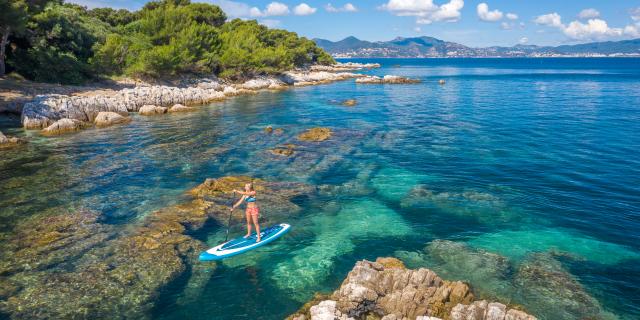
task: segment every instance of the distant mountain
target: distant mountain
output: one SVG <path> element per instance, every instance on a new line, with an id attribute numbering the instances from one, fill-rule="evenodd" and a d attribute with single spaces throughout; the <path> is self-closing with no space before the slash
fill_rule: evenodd
<path id="1" fill-rule="evenodd" d="M 640 39 L 620 41 L 599 42 L 574 45 L 565 45 L 554 47 L 550 46 L 518 45 L 511 47 L 502 47 L 498 46 L 482 48 L 474 48 L 426 36 L 409 38 L 398 37 L 390 41 L 384 41 L 372 42 L 361 40 L 352 36 L 336 42 L 322 39 L 313 39 L 318 45 L 337 58 L 374 57 L 418 58 L 423 57 L 566 57 L 570 56 L 585 57 L 608 56 L 640 56 Z"/>

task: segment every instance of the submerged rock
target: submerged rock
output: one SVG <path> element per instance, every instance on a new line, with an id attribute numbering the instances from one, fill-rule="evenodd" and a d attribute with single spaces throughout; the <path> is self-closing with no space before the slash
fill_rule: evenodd
<path id="1" fill-rule="evenodd" d="M 332 132 L 331 129 L 327 128 L 322 128 L 318 127 L 316 128 L 308 129 L 308 130 L 300 134 L 299 134 L 297 138 L 302 141 L 311 141 L 318 142 L 323 141 L 328 139 L 332 136 Z"/>
<path id="2" fill-rule="evenodd" d="M 50 136 L 53 135 L 57 135 L 70 132 L 79 131 L 91 125 L 79 120 L 70 119 L 61 119 L 55 122 L 41 131 L 42 134 Z"/>
<path id="3" fill-rule="evenodd" d="M 139 109 L 138 113 L 141 115 L 151 115 L 162 114 L 167 113 L 168 109 L 166 107 L 162 107 L 153 105 L 144 105 Z"/>
<path id="4" fill-rule="evenodd" d="M 245 183 L 253 183 L 256 191 L 261 211 L 265 213 L 263 222 L 275 221 L 278 217 L 295 215 L 302 209 L 296 204 L 291 201 L 298 196 L 313 196 L 316 192 L 316 188 L 312 186 L 301 183 L 287 182 L 270 182 L 246 176 L 227 176 L 214 179 L 206 179 L 205 182 L 187 192 L 195 198 L 191 205 L 202 211 L 203 215 L 213 217 L 226 225 L 229 213 L 229 208 L 232 201 L 239 199 L 239 195 L 233 193 L 234 189 L 243 190 Z M 241 221 L 245 219 L 245 216 L 237 213 L 232 216 L 234 220 Z"/>
<path id="5" fill-rule="evenodd" d="M 308 309 L 316 311 L 316 317 L 320 314 L 327 315 L 333 311 L 334 315 L 351 317 L 355 319 L 368 319 L 369 317 L 381 319 L 433 319 L 433 317 L 446 319 L 473 320 L 505 319 L 507 314 L 516 317 L 508 319 L 523 319 L 532 320 L 536 318 L 520 311 L 507 308 L 504 304 L 481 301 L 474 302 L 474 296 L 468 286 L 464 282 L 443 280 L 431 270 L 422 268 L 416 270 L 406 269 L 401 262 L 393 258 L 379 258 L 375 263 L 365 260 L 357 262 L 341 285 L 331 296 L 330 300 L 325 300 Z M 314 320 L 314 313 L 309 312 L 308 316 Z M 306 320 L 305 314 L 300 314 L 296 317 L 304 316 Z"/>
<path id="6" fill-rule="evenodd" d="M 169 113 L 182 112 L 187 112 L 196 111 L 196 108 L 190 107 L 185 106 L 181 104 L 174 104 L 168 111 Z"/>
<path id="7" fill-rule="evenodd" d="M 356 99 L 346 99 L 348 100 L 344 100 L 341 104 L 344 106 L 350 107 L 354 106 L 358 103 Z"/>
<path id="8" fill-rule="evenodd" d="M 421 81 L 416 79 L 412 79 L 404 77 L 392 75 L 385 75 L 384 77 L 372 76 L 367 76 L 356 79 L 356 83 L 367 84 L 409 84 L 420 83 Z"/>
<path id="9" fill-rule="evenodd" d="M 276 148 L 270 150 L 271 153 L 275 155 L 289 157 L 293 156 L 295 152 L 295 150 L 294 150 L 296 146 L 292 144 L 286 144 L 285 146 Z"/>
<path id="10" fill-rule="evenodd" d="M 16 146 L 25 142 L 25 141 L 19 138 L 15 137 L 5 136 L 1 131 L 0 134 L 0 149 L 4 148 L 8 148 Z"/>
<path id="11" fill-rule="evenodd" d="M 113 125 L 118 124 L 126 123 L 132 120 L 131 118 L 123 116 L 120 114 L 113 112 L 99 112 L 94 121 L 95 125 L 99 127 L 104 127 Z"/>
<path id="12" fill-rule="evenodd" d="M 572 319 L 603 318 L 603 311 L 598 301 L 586 292 L 584 287 L 549 253 L 537 253 L 529 256 L 520 265 L 514 277 L 514 284 L 519 295 L 525 299 L 535 308 L 540 308 L 537 312 L 554 316 L 560 319 Z"/>

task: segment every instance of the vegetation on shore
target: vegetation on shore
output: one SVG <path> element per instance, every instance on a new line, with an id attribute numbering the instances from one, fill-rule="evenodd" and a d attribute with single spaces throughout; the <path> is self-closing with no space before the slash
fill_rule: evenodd
<path id="1" fill-rule="evenodd" d="M 101 77 L 126 76 L 141 78 L 171 77 L 184 74 L 199 75 L 216 75 L 235 78 L 260 74 L 275 73 L 310 64 L 329 64 L 335 61 L 312 41 L 287 30 L 270 29 L 253 20 L 227 20 L 227 16 L 218 6 L 202 3 L 192 3 L 188 0 L 165 0 L 148 2 L 142 9 L 134 12 L 104 8 L 91 9 L 57 0 L 6 0 L 0 2 L 0 72 L 2 76 L 5 71 L 5 49 L 6 53 L 6 71 L 19 73 L 30 80 L 68 84 L 78 84 Z"/>

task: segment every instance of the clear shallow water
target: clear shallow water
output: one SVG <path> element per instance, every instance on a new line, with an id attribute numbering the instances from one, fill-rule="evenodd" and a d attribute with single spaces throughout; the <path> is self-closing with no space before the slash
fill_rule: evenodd
<path id="1" fill-rule="evenodd" d="M 280 319 L 296 310 L 317 291 L 329 292 L 337 287 L 356 261 L 395 254 L 412 266 L 432 267 L 445 278 L 469 280 L 480 295 L 517 303 L 546 319 L 557 318 L 562 299 L 545 299 L 540 291 L 521 288 L 541 284 L 518 275 L 521 266 L 542 261 L 578 284 L 600 309 L 590 313 L 563 313 L 563 319 L 590 316 L 629 319 L 640 318 L 640 124 L 640 59 L 384 59 L 382 68 L 366 72 L 379 75 L 394 74 L 423 79 L 418 85 L 357 85 L 351 81 L 241 97 L 206 106 L 195 113 L 157 117 L 135 117 L 130 125 L 82 132 L 58 138 L 37 138 L 24 148 L 0 153 L 0 232 L 11 235 L 18 220 L 57 207 L 87 207 L 100 211 L 106 221 L 123 228 L 154 210 L 183 201 L 183 192 L 208 178 L 242 173 L 266 179 L 343 186 L 343 192 L 320 202 L 308 202 L 303 213 L 289 219 L 294 230 L 275 244 L 219 265 L 202 291 L 192 295 L 187 274 L 163 289 L 153 315 L 160 318 Z M 304 152 L 292 160 L 275 160 L 264 151 L 276 145 L 262 138 L 266 125 L 285 128 L 280 143 L 295 142 L 296 134 L 312 126 L 330 126 L 340 138 L 324 147 Z M 213 223 L 195 235 L 212 246 L 224 236 L 224 228 Z M 2 119 L 3 133 L 23 135 L 13 119 Z M 357 98 L 357 107 L 342 107 L 338 101 Z M 496 254 L 507 263 L 497 263 L 486 252 Z M 446 86 L 437 85 L 438 79 L 446 79 Z M 241 233 L 241 224 L 233 232 Z M 454 242 L 431 242 L 438 239 Z"/>

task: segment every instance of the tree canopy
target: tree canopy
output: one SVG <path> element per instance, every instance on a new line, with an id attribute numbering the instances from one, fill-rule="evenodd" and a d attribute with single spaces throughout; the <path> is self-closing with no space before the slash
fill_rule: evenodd
<path id="1" fill-rule="evenodd" d="M 259 74 L 275 73 L 313 63 L 325 64 L 334 63 L 333 59 L 312 41 L 285 30 L 271 29 L 259 24 L 255 20 L 245 21 L 237 19 L 227 22 L 227 16 L 218 6 L 202 3 L 192 3 L 188 0 L 169 0 L 148 2 L 141 10 L 133 12 L 108 8 L 87 9 L 77 5 L 54 1 L 32 0 L 21 9 L 25 20 L 23 24 L 28 31 L 11 35 L 12 49 L 7 56 L 10 69 L 32 80 L 65 83 L 79 83 L 100 76 L 169 77 L 183 74 L 206 75 L 214 74 L 226 77 L 243 77 Z"/>

